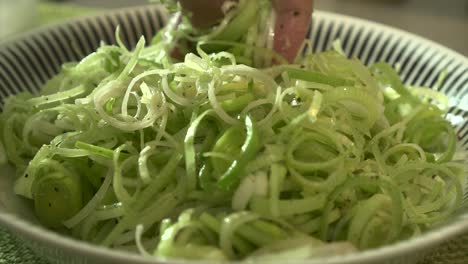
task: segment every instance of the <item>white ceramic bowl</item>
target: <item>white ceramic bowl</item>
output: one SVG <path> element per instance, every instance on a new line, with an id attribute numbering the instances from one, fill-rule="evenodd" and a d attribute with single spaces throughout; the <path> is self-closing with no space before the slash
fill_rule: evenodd
<path id="1" fill-rule="evenodd" d="M 304 47 L 303 53 L 328 49 L 334 39 L 341 39 L 345 52 L 351 56 L 357 56 L 367 63 L 371 63 L 381 60 L 391 63 L 401 63 L 401 76 L 408 84 L 433 86 L 442 70 L 446 69 L 448 74 L 443 86 L 436 88 L 450 96 L 451 108 L 448 117 L 453 123 L 460 138 L 460 148 L 468 151 L 468 59 L 440 45 L 405 32 L 367 21 L 335 14 L 317 11 L 314 15 L 314 23 Z M 121 25 L 124 41 L 130 46 L 134 46 L 140 35 L 151 38 L 167 19 L 167 14 L 157 6 L 127 9 L 92 17 L 77 20 L 67 23 L 45 28 L 0 45 L 0 98 L 25 90 L 36 91 L 49 78 L 59 70 L 61 64 L 67 61 L 77 60 L 96 49 L 101 39 L 109 43 L 114 42 L 114 33 L 116 25 Z M 4 167 L 0 172 L 0 224 L 22 238 L 36 253 L 47 258 L 53 263 L 129 263 L 154 264 L 159 260 L 103 248 L 58 235 L 39 226 L 35 220 L 30 203 L 14 195 L 12 185 L 14 174 L 12 168 Z M 414 263 L 426 253 L 440 244 L 468 232 L 468 188 L 465 188 L 464 208 L 447 223 L 440 227 L 413 239 L 374 250 L 362 252 L 343 257 L 311 260 L 306 263 Z"/>

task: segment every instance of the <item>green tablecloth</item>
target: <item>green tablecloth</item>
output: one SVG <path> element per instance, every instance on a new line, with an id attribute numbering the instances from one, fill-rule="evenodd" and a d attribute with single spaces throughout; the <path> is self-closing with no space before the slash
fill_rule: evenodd
<path id="1" fill-rule="evenodd" d="M 5 230 L 0 228 L 0 264 L 48 264 L 46 260 L 42 259 L 36 255 L 17 238 L 11 235 Z M 419 264 L 468 264 L 468 234 L 458 239 L 454 242 L 444 244 L 431 254 Z M 37 25 L 43 25 L 76 16 L 87 14 L 91 14 L 96 11 L 96 10 L 65 4 L 59 4 L 46 2 L 39 5 L 40 23 Z"/>
<path id="2" fill-rule="evenodd" d="M 0 229 L 0 264 L 48 264 L 48 261 L 41 258 L 36 255 L 17 238 L 11 235 L 3 229 Z M 431 254 L 424 259 L 419 264 L 468 264 L 468 234 L 454 242 L 444 244 Z"/>
<path id="3" fill-rule="evenodd" d="M 0 264 L 48 264 L 48 261 L 40 258 L 35 254 L 28 248 L 17 238 L 7 233 L 4 229 L 0 229 Z"/>

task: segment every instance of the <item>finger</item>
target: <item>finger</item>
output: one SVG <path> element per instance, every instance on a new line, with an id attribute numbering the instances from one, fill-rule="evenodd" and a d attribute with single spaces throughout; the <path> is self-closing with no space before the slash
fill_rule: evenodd
<path id="1" fill-rule="evenodd" d="M 222 9 L 223 3 L 227 0 L 179 0 L 179 1 L 183 9 L 191 13 L 191 21 L 194 27 L 207 27 L 212 26 L 218 23 L 224 16 Z"/>
<path id="2" fill-rule="evenodd" d="M 274 0 L 273 2 L 277 17 L 276 19 L 275 32 L 274 47 L 275 51 L 285 57 L 289 62 L 293 62 L 305 38 L 311 22 L 311 16 L 313 9 L 313 0 Z"/>

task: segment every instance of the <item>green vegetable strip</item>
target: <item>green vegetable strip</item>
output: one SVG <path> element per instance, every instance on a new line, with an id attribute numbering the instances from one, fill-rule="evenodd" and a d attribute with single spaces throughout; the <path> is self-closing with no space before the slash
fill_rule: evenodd
<path id="1" fill-rule="evenodd" d="M 126 209 L 130 210 L 130 207 L 134 200 L 132 196 L 125 188 L 123 182 L 123 176 L 124 170 L 127 164 L 135 163 L 137 157 L 133 156 L 125 160 L 121 163 L 119 163 L 120 155 L 121 151 L 127 146 L 123 145 L 119 147 L 114 151 L 113 164 L 114 169 L 113 176 L 113 186 L 114 192 L 118 200 L 123 204 Z"/>
<path id="2" fill-rule="evenodd" d="M 387 209 L 390 205 L 391 201 L 388 197 L 384 195 L 377 194 L 365 201 L 360 204 L 355 216 L 351 222 L 348 232 L 348 240 L 352 241 L 352 243 L 357 245 L 361 248 L 367 248 L 362 245 L 361 237 L 364 230 L 369 223 L 376 212 L 383 209 Z M 367 241 L 366 238 L 362 240 Z"/>
<path id="3" fill-rule="evenodd" d="M 244 226 L 238 230 L 239 235 L 244 238 L 248 241 L 257 246 L 262 246 L 266 245 L 271 242 L 272 239 L 274 239 L 274 236 L 265 232 L 263 232 L 257 228 L 254 228 L 250 226 Z"/>
<path id="4" fill-rule="evenodd" d="M 456 149 L 456 145 L 457 137 L 455 132 L 451 126 L 448 122 L 443 122 L 443 127 L 447 133 L 446 137 L 448 140 L 448 142 L 446 147 L 446 151 L 437 159 L 437 162 L 442 163 L 451 161 L 455 153 Z"/>
<path id="5" fill-rule="evenodd" d="M 93 154 L 101 156 L 106 158 L 113 159 L 114 157 L 114 151 L 110 149 L 104 148 L 90 144 L 84 142 L 78 141 L 74 144 L 76 148 L 88 151 Z M 120 153 L 118 157 L 125 158 L 129 157 L 129 155 L 125 153 Z"/>
<path id="6" fill-rule="evenodd" d="M 132 209 L 135 211 L 140 211 L 146 207 L 151 198 L 167 186 L 170 182 L 173 175 L 175 169 L 182 158 L 182 155 L 175 153 L 171 158 L 167 164 L 163 169 L 145 190 L 138 195 L 134 200 L 138 201 Z M 133 220 L 133 214 L 122 220 L 108 235 L 102 242 L 103 245 L 111 245 L 117 235 L 119 235 Z M 170 204 L 168 201 L 168 207 L 172 209 L 172 200 Z M 164 214 L 164 211 L 157 213 L 158 214 Z"/>
<path id="7" fill-rule="evenodd" d="M 378 119 L 382 112 L 382 107 L 378 104 L 376 99 L 366 92 L 361 89 L 357 89 L 353 87 L 340 87 L 324 93 L 325 101 L 333 105 L 339 104 L 341 108 L 345 109 L 351 113 L 354 119 L 362 119 L 362 121 L 357 121 L 362 124 L 364 128 L 369 129 L 373 126 Z"/>
<path id="8" fill-rule="evenodd" d="M 237 235 L 234 235 L 232 239 L 233 245 L 240 255 L 244 256 L 253 251 L 254 247 L 242 238 Z M 213 231 L 219 234 L 219 233 L 221 229 L 221 221 L 207 213 L 203 213 L 200 217 L 200 221 Z"/>
<path id="9" fill-rule="evenodd" d="M 218 186 L 224 190 L 230 190 L 234 188 L 239 184 L 246 165 L 255 155 L 259 147 L 259 136 L 256 128 L 251 118 L 248 115 L 245 120 L 246 136 L 245 141 L 241 149 L 240 157 L 232 163 L 228 170 L 223 174 L 218 182 Z"/>
<path id="10" fill-rule="evenodd" d="M 191 122 L 191 124 L 188 130 L 184 141 L 185 151 L 185 159 L 187 179 L 187 191 L 192 191 L 196 189 L 197 182 L 196 161 L 196 155 L 194 147 L 194 139 L 196 135 L 197 129 L 200 124 L 207 115 L 213 114 L 213 111 L 207 110 Z"/>
<path id="11" fill-rule="evenodd" d="M 109 209 L 98 209 L 95 211 L 95 215 L 96 219 L 101 220 L 105 220 L 117 218 L 123 216 L 125 213 L 125 211 L 122 206 L 118 206 L 120 207 L 117 207 Z"/>
<path id="12" fill-rule="evenodd" d="M 177 204 L 174 193 L 168 193 L 170 194 L 163 195 L 158 199 L 155 200 L 155 204 L 157 204 L 157 211 L 155 207 L 150 207 L 144 212 L 145 216 L 145 220 L 140 217 L 142 224 L 150 225 L 153 221 L 153 223 L 168 217 L 170 213 L 174 208 Z M 135 222 L 138 216 L 127 213 L 110 232 L 106 236 L 101 243 L 102 245 L 107 246 L 113 245 L 115 242 L 117 237 L 123 233 L 128 226 L 135 225 Z M 143 215 L 143 212 L 140 214 Z"/>
<path id="13" fill-rule="evenodd" d="M 236 255 L 232 247 L 232 237 L 235 233 L 237 228 L 248 222 L 255 220 L 259 218 L 259 216 L 254 215 L 246 213 L 239 213 L 228 217 L 223 220 L 220 230 L 220 247 L 223 251 L 228 257 L 233 257 Z M 252 234 L 245 232 L 244 235 L 247 235 L 252 242 L 257 242 L 258 244 L 267 243 L 269 242 L 266 239 L 263 243 L 263 238 L 257 234 Z M 257 238 L 260 239 L 262 240 L 257 240 Z"/>
<path id="14" fill-rule="evenodd" d="M 211 157 L 211 163 L 216 173 L 221 175 L 226 172 L 230 165 L 239 155 L 241 147 L 245 138 L 245 132 L 242 127 L 238 126 L 233 126 L 225 131 L 218 139 L 213 147 L 212 152 L 205 152 L 203 156 Z"/>
<path id="15" fill-rule="evenodd" d="M 411 101 L 416 101 L 416 100 L 411 94 L 407 88 L 402 83 L 400 78 L 397 73 L 391 66 L 391 65 L 381 62 L 374 64 L 371 68 L 371 69 L 377 76 L 378 80 L 382 82 L 386 85 L 388 85 L 392 88 L 403 97 L 410 98 Z"/>
<path id="16" fill-rule="evenodd" d="M 170 159 L 161 171 L 151 183 L 136 199 L 138 202 L 135 209 L 139 210 L 145 207 L 152 197 L 166 187 L 170 182 L 174 172 L 178 164 L 182 158 L 182 155 L 178 153 L 174 153 Z"/>
<path id="17" fill-rule="evenodd" d="M 151 182 L 151 178 L 150 173 L 148 167 L 148 159 L 157 152 L 155 149 L 155 144 L 151 145 L 147 144 L 149 145 L 142 147 L 142 149 L 138 158 L 138 167 L 140 176 L 144 184 L 148 184 Z"/>
<path id="18" fill-rule="evenodd" d="M 221 48 L 227 47 L 231 47 L 245 50 L 252 49 L 255 53 L 264 54 L 264 56 L 272 58 L 282 64 L 286 64 L 289 62 L 285 58 L 273 50 L 267 48 L 243 44 L 238 42 L 222 40 L 203 40 L 199 42 L 200 49 L 204 49 L 206 45 L 205 49 L 212 49 L 210 48 L 218 49 L 215 47 L 219 46 Z M 250 65 L 252 61 L 249 60 L 242 64 Z M 236 57 L 238 63 L 242 62 L 238 60 L 242 57 Z"/>
<path id="19" fill-rule="evenodd" d="M 263 220 L 253 221 L 252 226 L 254 227 L 260 231 L 269 235 L 279 240 L 287 238 L 289 234 L 284 230 L 275 224 Z"/>
<path id="20" fill-rule="evenodd" d="M 20 168 L 24 168 L 26 164 L 24 160 L 22 160 L 18 152 L 19 151 L 16 147 L 15 142 L 19 141 L 18 140 L 15 135 L 15 130 L 14 132 L 15 125 L 14 125 L 16 117 L 15 115 L 9 117 L 8 118 L 3 126 L 3 140 L 5 147 L 6 153 L 8 158 L 16 167 Z"/>
<path id="21" fill-rule="evenodd" d="M 144 37 L 141 37 L 137 44 L 133 55 L 130 60 L 120 74 L 118 78 L 120 80 L 127 78 L 137 65 L 139 56 L 143 49 L 146 41 Z M 119 35 L 118 31 L 116 34 L 117 38 L 115 39 L 119 42 L 119 46 L 124 48 L 125 50 L 125 46 L 122 41 L 120 41 Z"/>
<path id="22" fill-rule="evenodd" d="M 279 200 L 277 203 L 278 210 L 279 212 L 279 216 L 284 217 L 305 213 L 318 210 L 323 208 L 326 200 L 326 196 L 322 195 L 317 196 L 309 197 L 302 199 L 297 199 Z M 255 197 L 251 203 L 251 209 L 255 212 L 264 215 L 269 216 L 273 216 L 270 212 L 269 203 L 270 201 L 264 198 Z"/>
<path id="23" fill-rule="evenodd" d="M 281 185 L 282 187 L 287 172 L 285 167 L 278 164 L 272 164 L 270 170 L 270 184 L 269 197 L 270 195 L 269 202 L 269 211 L 272 217 L 276 218 L 280 216 L 280 211 L 283 212 L 280 208 L 279 202 L 280 200 Z"/>
<path id="24" fill-rule="evenodd" d="M 221 103 L 221 107 L 226 111 L 231 112 L 235 112 L 240 111 L 243 109 L 251 102 L 255 99 L 254 95 L 250 93 L 245 94 L 234 99 L 226 100 Z"/>
<path id="25" fill-rule="evenodd" d="M 200 168 L 198 176 L 198 181 L 201 188 L 202 189 L 206 191 L 212 190 L 214 188 L 214 184 L 212 179 L 211 178 L 211 166 L 208 164 L 206 164 Z"/>
<path id="26" fill-rule="evenodd" d="M 313 72 L 295 68 L 288 68 L 286 71 L 291 79 L 296 79 L 311 82 L 313 82 L 325 84 L 336 87 L 341 86 L 353 86 L 354 82 L 352 81 L 340 78 L 322 74 L 317 72 Z"/>
<path id="27" fill-rule="evenodd" d="M 299 226 L 298 229 L 306 233 L 310 234 L 318 232 L 320 229 L 321 220 L 319 216 Z M 333 210 L 330 214 L 328 220 L 328 224 L 334 223 L 336 221 L 341 217 L 339 210 Z"/>
<path id="28" fill-rule="evenodd" d="M 386 243 L 392 242 L 397 239 L 400 234 L 403 220 L 402 203 L 401 195 L 392 183 L 390 183 L 385 180 L 372 180 L 361 178 L 351 178 L 344 183 L 333 191 L 328 198 L 327 204 L 325 206 L 321 220 L 320 232 L 320 236 L 322 240 L 326 240 L 328 236 L 328 225 L 329 221 L 328 219 L 334 205 L 334 202 L 342 192 L 346 190 L 351 188 L 355 188 L 361 186 L 370 186 L 374 185 L 385 189 L 388 193 L 391 199 L 392 215 L 391 222 L 389 227 L 390 229 L 387 235 L 384 239 Z"/>
<path id="29" fill-rule="evenodd" d="M 54 103 L 57 102 L 62 101 L 76 97 L 83 94 L 87 91 L 87 89 L 85 85 L 80 85 L 76 87 L 66 91 L 56 93 L 56 94 L 42 96 L 28 100 L 27 102 L 32 105 L 37 107 L 46 104 Z"/>
<path id="30" fill-rule="evenodd" d="M 2 142 L 0 140 L 0 165 L 2 165 L 6 164 L 8 160 L 7 157 L 5 149 L 5 147 L 4 147 Z"/>
<path id="31" fill-rule="evenodd" d="M 75 226 L 85 218 L 87 214 L 88 216 L 92 211 L 100 203 L 108 189 L 111 183 L 112 178 L 110 173 L 109 172 L 102 184 L 102 185 L 95 195 L 81 210 L 81 211 L 71 218 L 66 220 L 63 224 L 68 228 L 72 228 Z"/>
<path id="32" fill-rule="evenodd" d="M 306 144 L 306 142 L 314 142 L 320 143 L 314 146 L 317 148 L 317 152 L 322 152 L 326 155 L 328 154 L 326 149 L 321 149 L 320 141 L 325 140 L 329 142 L 335 146 L 327 146 L 335 148 L 339 153 L 341 149 L 341 145 L 338 138 L 338 135 L 333 133 L 332 131 L 321 131 L 321 133 L 325 133 L 329 132 L 329 134 L 305 133 L 291 140 L 286 156 L 288 165 L 292 168 L 306 172 L 310 172 L 323 169 L 329 168 L 332 166 L 336 166 L 338 162 L 342 159 L 342 156 L 330 153 L 331 154 L 329 158 L 323 161 L 304 161 L 296 159 L 294 154 L 297 149 L 299 149 L 302 144 Z M 324 137 L 330 137 L 328 139 Z"/>
<path id="33" fill-rule="evenodd" d="M 147 226 L 151 226 L 165 218 L 169 217 L 171 212 L 175 209 L 179 202 L 181 196 L 180 193 L 174 192 L 169 193 L 165 194 L 155 201 L 156 202 L 146 209 L 141 213 L 142 216 L 140 221 Z"/>
<path id="34" fill-rule="evenodd" d="M 247 28 L 251 26 L 255 19 L 259 4 L 260 0 L 240 0 L 239 7 L 240 8 L 239 13 L 226 27 L 219 35 L 215 36 L 215 39 L 226 40 L 230 40 L 234 41 L 239 39 L 243 35 Z"/>

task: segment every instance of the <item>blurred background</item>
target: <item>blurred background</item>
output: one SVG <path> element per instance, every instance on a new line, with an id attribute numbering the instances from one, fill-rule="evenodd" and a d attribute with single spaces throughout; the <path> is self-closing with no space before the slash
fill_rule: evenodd
<path id="1" fill-rule="evenodd" d="M 334 12 L 368 19 L 395 27 L 400 28 L 433 40 L 468 56 L 468 0 L 314 0 L 316 9 Z M 0 0 L 0 41 L 10 38 L 15 34 L 29 30 L 33 28 L 73 17 L 95 13 L 110 9 L 147 4 L 148 0 L 57 0 L 53 1 L 37 0 Z"/>

